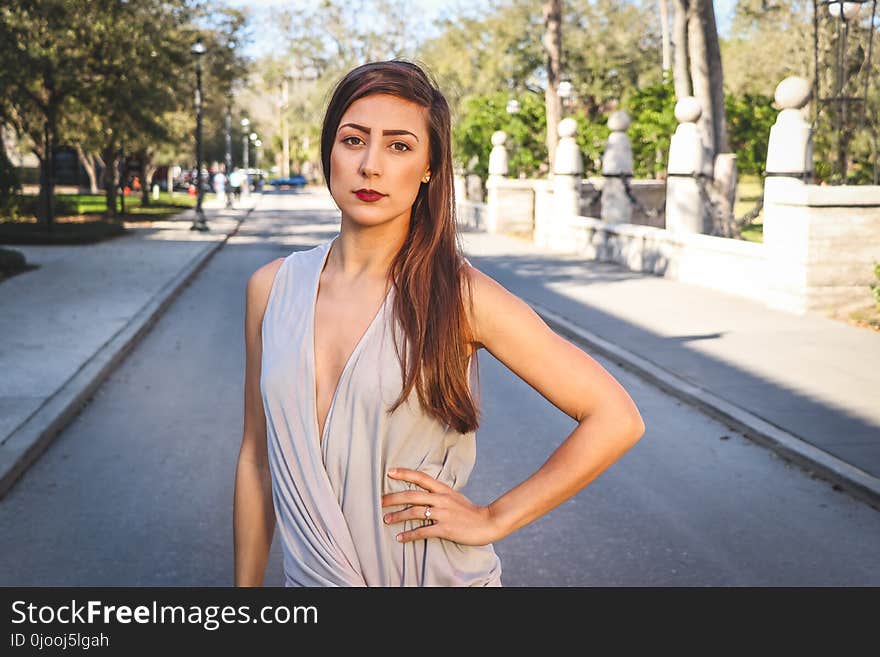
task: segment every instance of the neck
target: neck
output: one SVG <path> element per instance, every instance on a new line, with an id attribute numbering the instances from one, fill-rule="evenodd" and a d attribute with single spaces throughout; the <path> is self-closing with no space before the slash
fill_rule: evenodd
<path id="1" fill-rule="evenodd" d="M 341 278 L 351 281 L 367 279 L 385 280 L 393 260 L 405 242 L 408 230 L 408 223 L 401 228 L 400 224 L 390 223 L 377 226 L 363 227 L 343 220 L 341 232 L 332 245 L 325 270 L 330 269 Z"/>

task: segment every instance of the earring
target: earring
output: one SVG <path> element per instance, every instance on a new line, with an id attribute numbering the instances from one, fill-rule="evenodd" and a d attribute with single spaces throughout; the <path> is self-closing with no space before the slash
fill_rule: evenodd
<path id="1" fill-rule="evenodd" d="M 422 182 L 426 183 L 429 182 L 430 178 L 429 174 L 428 176 L 425 177 Z"/>

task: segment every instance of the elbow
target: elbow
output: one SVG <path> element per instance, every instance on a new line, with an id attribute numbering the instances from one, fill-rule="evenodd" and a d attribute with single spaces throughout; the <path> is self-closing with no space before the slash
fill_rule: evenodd
<path id="1" fill-rule="evenodd" d="M 645 433 L 646 429 L 646 426 L 640 414 L 633 417 L 631 433 L 630 432 L 632 445 L 640 440 Z"/>

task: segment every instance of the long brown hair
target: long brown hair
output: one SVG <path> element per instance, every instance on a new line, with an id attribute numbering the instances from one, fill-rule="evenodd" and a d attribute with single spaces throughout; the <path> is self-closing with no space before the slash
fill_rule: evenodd
<path id="1" fill-rule="evenodd" d="M 464 299 L 473 300 L 464 267 L 464 260 L 457 236 L 451 148 L 451 121 L 449 105 L 437 86 L 417 64 L 404 60 L 369 62 L 352 70 L 336 84 L 324 118 L 321 139 L 321 157 L 325 182 L 329 190 L 331 153 L 339 123 L 347 108 L 358 99 L 374 94 L 389 94 L 428 108 L 430 180 L 422 183 L 412 207 L 409 234 L 390 267 L 389 278 L 395 289 L 393 313 L 403 329 L 407 348 L 402 351 L 395 341 L 403 379 L 402 393 L 388 412 L 393 412 L 405 401 L 414 385 L 423 411 L 460 433 L 472 431 L 479 426 L 479 410 L 469 391 L 467 367 L 467 343 L 473 340 L 464 307 Z M 473 353 L 473 368 L 477 367 L 477 355 Z"/>

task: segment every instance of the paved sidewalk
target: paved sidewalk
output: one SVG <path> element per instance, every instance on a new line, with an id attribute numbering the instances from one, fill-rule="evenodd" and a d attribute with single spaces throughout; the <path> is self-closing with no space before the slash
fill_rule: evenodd
<path id="1" fill-rule="evenodd" d="M 238 208 L 228 210 L 206 201 L 204 209 L 210 231 L 203 232 L 190 230 L 194 213 L 191 209 L 164 221 L 127 223 L 128 234 L 95 244 L 63 246 L 13 246 L 26 255 L 28 263 L 40 268 L 13 277 L 0 284 L 0 448 L 0 498 L 88 400 L 98 386 L 206 262 L 228 240 L 260 197 L 256 194 Z"/>
<path id="2" fill-rule="evenodd" d="M 467 231 L 462 241 L 471 263 L 529 303 L 559 333 L 578 341 L 642 375 L 808 469 L 880 509 L 880 334 L 816 315 L 799 316 L 778 311 L 740 297 L 660 277 L 633 272 L 615 264 L 594 262 L 540 248 L 525 239 Z"/>

